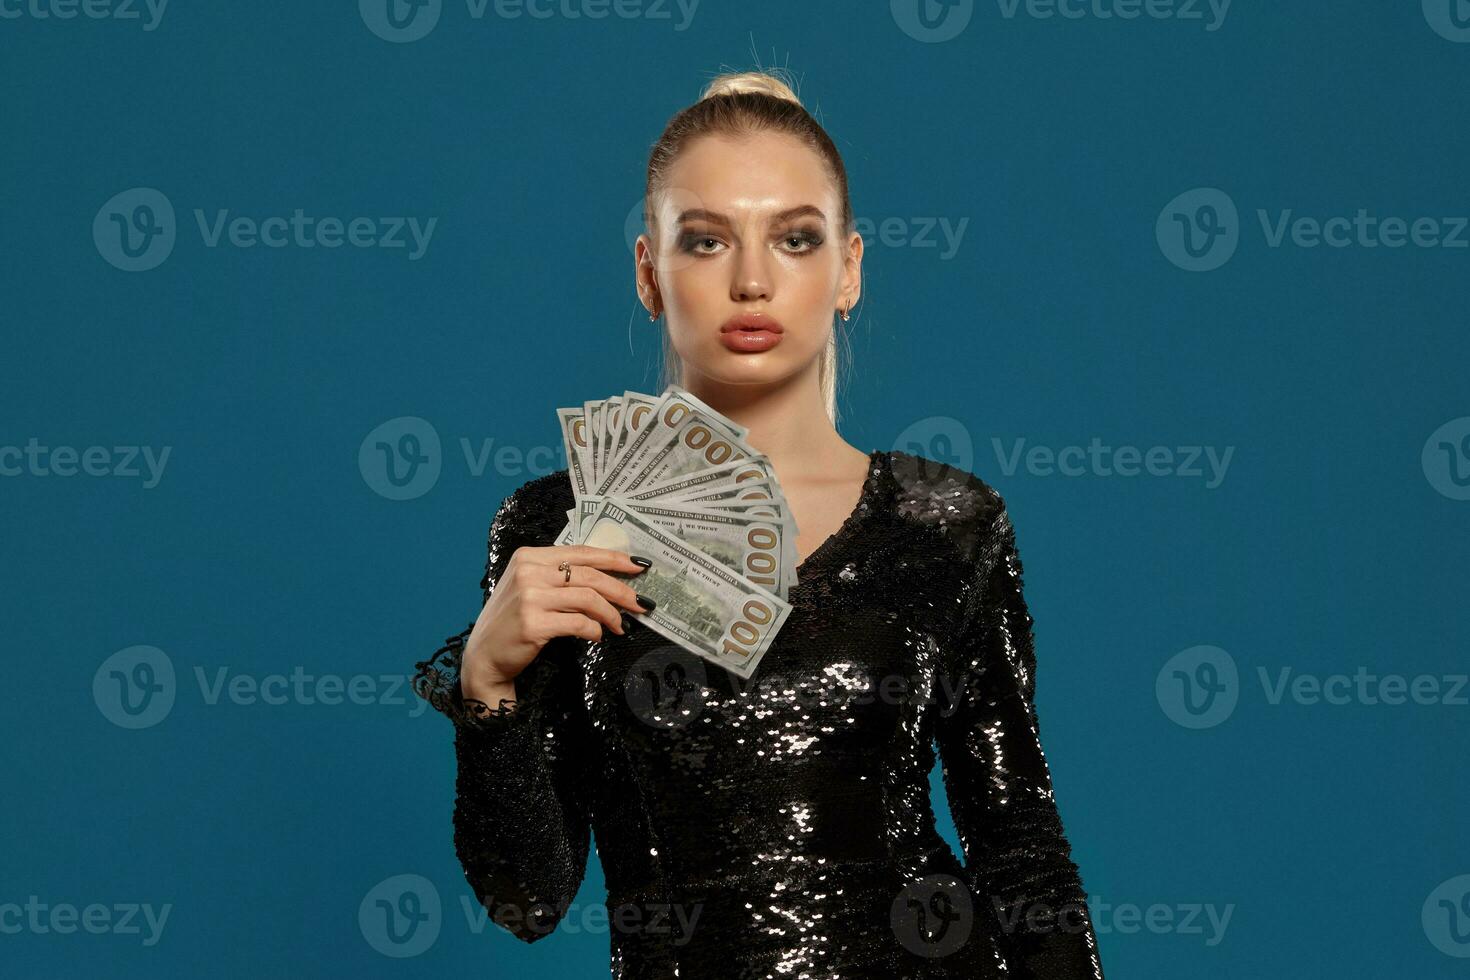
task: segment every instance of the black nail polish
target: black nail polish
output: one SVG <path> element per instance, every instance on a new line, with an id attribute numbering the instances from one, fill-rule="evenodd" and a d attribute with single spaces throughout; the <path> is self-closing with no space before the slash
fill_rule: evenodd
<path id="1" fill-rule="evenodd" d="M 639 556 L 630 556 L 630 560 L 636 564 L 644 568 L 649 568 L 652 564 L 651 560 L 647 558 Z"/>
<path id="2" fill-rule="evenodd" d="M 622 627 L 625 633 L 631 631 L 633 627 L 633 619 L 626 613 L 622 613 L 621 620 Z"/>
<path id="3" fill-rule="evenodd" d="M 655 601 L 641 594 L 635 594 L 635 598 L 639 605 L 646 610 L 651 611 L 657 606 Z"/>

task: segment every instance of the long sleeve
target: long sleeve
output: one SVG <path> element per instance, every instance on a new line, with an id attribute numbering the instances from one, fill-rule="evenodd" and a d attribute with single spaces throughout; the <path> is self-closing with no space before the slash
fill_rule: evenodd
<path id="1" fill-rule="evenodd" d="M 578 639 L 558 636 L 546 645 L 516 681 L 516 700 L 492 707 L 462 696 L 458 669 L 473 623 L 416 666 L 414 690 L 454 722 L 457 767 L 453 842 L 468 883 L 494 922 L 529 943 L 553 931 L 581 884 L 588 855 L 589 818 L 582 774 L 586 749 L 579 676 L 575 668 Z M 487 603 L 514 551 L 520 546 L 548 544 L 551 537 L 519 490 L 504 501 L 490 525 L 486 569 L 480 585 Z"/>
<path id="2" fill-rule="evenodd" d="M 953 641 L 956 700 L 935 724 L 949 806 L 964 850 L 967 882 L 977 900 L 977 914 L 992 916 L 1009 969 L 1018 980 L 1072 980 L 1103 976 L 1085 893 L 1057 810 L 1034 707 L 1035 675 L 1032 623 L 1022 591 L 1022 570 L 1011 522 L 997 494 L 993 511 L 980 519 L 989 525 L 976 539 L 975 578 L 959 632 Z"/>

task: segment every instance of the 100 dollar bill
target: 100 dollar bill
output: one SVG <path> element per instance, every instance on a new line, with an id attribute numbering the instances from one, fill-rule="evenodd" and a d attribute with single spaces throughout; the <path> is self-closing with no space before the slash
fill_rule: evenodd
<path id="1" fill-rule="evenodd" d="M 752 503 L 744 511 L 735 509 L 662 507 L 657 500 L 636 503 L 621 496 L 603 498 L 589 497 L 581 502 L 573 519 L 579 527 L 589 528 L 604 502 L 610 501 L 635 512 L 639 518 L 742 575 L 757 585 L 786 599 L 793 579 L 791 566 L 787 564 L 786 544 L 794 538 L 777 505 L 767 503 L 761 509 Z"/>
<path id="2" fill-rule="evenodd" d="M 602 500 L 578 543 L 646 556 L 653 565 L 636 577 L 639 592 L 655 600 L 656 608 L 637 617 L 657 632 L 703 659 L 719 665 L 745 680 L 750 677 L 793 608 L 777 595 L 762 588 L 710 556 L 694 548 L 612 500 Z"/>

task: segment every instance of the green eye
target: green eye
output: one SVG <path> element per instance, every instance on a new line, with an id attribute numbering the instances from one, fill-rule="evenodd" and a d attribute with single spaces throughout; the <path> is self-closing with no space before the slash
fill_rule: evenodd
<path id="1" fill-rule="evenodd" d="M 786 243 L 795 243 L 799 246 L 806 246 L 803 248 L 792 249 L 800 254 L 812 251 L 819 247 L 823 241 L 820 235 L 806 231 L 797 231 L 786 234 L 783 239 Z"/>

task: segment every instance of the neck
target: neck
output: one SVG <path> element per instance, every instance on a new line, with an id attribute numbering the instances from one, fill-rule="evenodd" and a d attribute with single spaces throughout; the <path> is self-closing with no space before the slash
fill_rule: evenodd
<path id="1" fill-rule="evenodd" d="M 707 377 L 686 365 L 680 384 L 713 408 L 748 430 L 746 440 L 752 447 L 766 455 L 778 470 L 795 474 L 829 467 L 852 449 L 838 434 L 828 415 L 819 380 L 819 365 L 815 360 L 808 370 L 778 383 L 766 385 L 732 384 Z"/>

